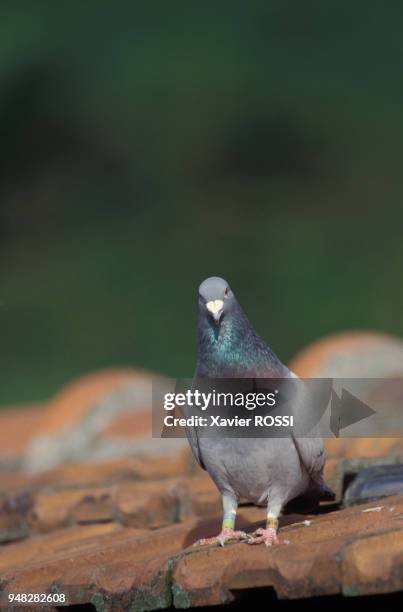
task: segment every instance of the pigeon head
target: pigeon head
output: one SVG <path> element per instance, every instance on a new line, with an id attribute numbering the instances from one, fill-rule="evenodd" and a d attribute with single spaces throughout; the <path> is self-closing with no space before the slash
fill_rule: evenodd
<path id="1" fill-rule="evenodd" d="M 210 277 L 203 281 L 199 288 L 199 303 L 201 308 L 204 309 L 208 317 L 210 317 L 215 324 L 219 325 L 223 317 L 233 309 L 236 304 L 236 299 L 226 280 L 219 277 Z"/>
<path id="2" fill-rule="evenodd" d="M 199 288 L 199 322 L 198 326 L 199 344 L 197 375 L 203 377 L 231 378 L 279 377 L 283 376 L 285 368 L 271 350 L 257 334 L 242 309 L 228 284 L 224 279 L 217 277 L 210 277 L 203 281 Z"/>

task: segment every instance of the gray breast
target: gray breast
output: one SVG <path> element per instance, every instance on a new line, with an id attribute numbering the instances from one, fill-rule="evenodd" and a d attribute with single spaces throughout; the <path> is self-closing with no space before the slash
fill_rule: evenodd
<path id="1" fill-rule="evenodd" d="M 265 505 L 268 491 L 281 488 L 287 501 L 305 491 L 309 485 L 310 478 L 301 463 L 293 441 L 289 438 L 214 438 L 200 437 L 199 441 L 201 454 L 204 465 L 221 493 L 233 494 L 238 498 L 243 498 L 253 503 Z"/>

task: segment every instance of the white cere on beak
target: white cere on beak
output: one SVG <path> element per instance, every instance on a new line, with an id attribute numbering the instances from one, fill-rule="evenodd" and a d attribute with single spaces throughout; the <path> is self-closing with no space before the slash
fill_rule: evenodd
<path id="1" fill-rule="evenodd" d="M 210 301 L 206 303 L 206 307 L 213 316 L 216 321 L 219 319 L 224 305 L 224 302 L 221 300 L 217 300 L 213 301 Z"/>

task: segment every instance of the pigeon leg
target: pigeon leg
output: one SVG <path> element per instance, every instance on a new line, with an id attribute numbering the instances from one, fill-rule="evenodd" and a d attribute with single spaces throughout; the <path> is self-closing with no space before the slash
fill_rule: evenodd
<path id="1" fill-rule="evenodd" d="M 217 544 L 224 546 L 226 542 L 233 540 L 246 540 L 248 537 L 246 533 L 242 531 L 234 531 L 236 514 L 238 505 L 235 499 L 227 495 L 223 495 L 223 509 L 224 513 L 223 516 L 222 529 L 218 536 L 210 538 L 204 538 L 197 541 L 194 545 L 204 545 Z"/>
<path id="2" fill-rule="evenodd" d="M 278 519 L 281 509 L 281 504 L 273 503 L 272 505 L 269 501 L 267 510 L 266 529 L 259 528 L 249 537 L 248 542 L 250 544 L 259 544 L 263 543 L 267 546 L 271 546 L 280 543 L 277 536 L 278 524 Z"/>

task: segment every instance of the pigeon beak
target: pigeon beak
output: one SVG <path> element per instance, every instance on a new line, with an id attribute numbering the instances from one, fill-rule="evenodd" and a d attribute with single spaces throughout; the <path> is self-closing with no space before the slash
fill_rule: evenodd
<path id="1" fill-rule="evenodd" d="M 213 315 L 215 321 L 218 323 L 221 317 L 223 309 L 224 304 L 222 300 L 216 300 L 214 301 L 210 301 L 206 303 L 206 307 L 209 312 Z"/>

